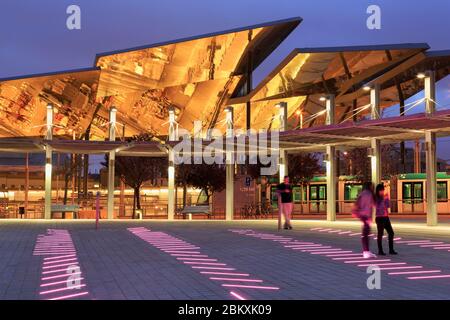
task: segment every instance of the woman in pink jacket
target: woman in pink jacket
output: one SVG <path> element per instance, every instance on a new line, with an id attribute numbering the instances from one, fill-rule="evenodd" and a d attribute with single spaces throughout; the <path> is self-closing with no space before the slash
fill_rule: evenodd
<path id="1" fill-rule="evenodd" d="M 362 234 L 363 258 L 372 258 L 377 256 L 369 251 L 369 236 L 371 229 L 370 224 L 372 220 L 372 211 L 375 205 L 373 190 L 373 183 L 369 182 L 364 183 L 362 192 L 359 195 L 355 204 L 353 211 L 353 215 L 359 218 L 363 224 L 362 229 Z"/>

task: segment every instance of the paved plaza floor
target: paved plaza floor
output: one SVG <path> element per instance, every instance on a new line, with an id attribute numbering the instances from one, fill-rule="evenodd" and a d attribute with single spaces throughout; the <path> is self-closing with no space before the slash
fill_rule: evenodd
<path id="1" fill-rule="evenodd" d="M 450 299 L 450 227 L 446 225 L 438 227 L 425 227 L 413 221 L 404 222 L 394 221 L 397 256 L 385 256 L 367 261 L 362 260 L 358 221 L 333 222 L 296 220 L 293 230 L 276 230 L 276 221 L 176 221 L 172 222 L 148 220 L 140 221 L 101 221 L 97 231 L 93 221 L 0 221 L 0 299 L 270 299 Z M 368 289 L 367 280 L 372 274 L 367 273 L 367 267 L 372 264 L 381 268 L 380 289 Z M 70 271 L 80 277 L 75 288 L 68 288 L 66 282 Z M 371 239 L 371 248 L 376 251 L 376 241 Z M 384 245 L 387 252 L 386 239 Z"/>

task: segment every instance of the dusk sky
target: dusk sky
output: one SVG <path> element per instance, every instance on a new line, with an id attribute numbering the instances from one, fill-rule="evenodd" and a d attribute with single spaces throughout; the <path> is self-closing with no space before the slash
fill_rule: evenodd
<path id="1" fill-rule="evenodd" d="M 96 53 L 132 47 L 239 27 L 298 16 L 303 18 L 303 22 L 255 72 L 254 86 L 272 70 L 293 48 L 300 47 L 340 46 L 416 42 L 427 42 L 433 50 L 450 49 L 450 1 L 446 0 L 385 0 L 347 0 L 343 1 L 329 0 L 302 1 L 298 0 L 233 0 L 221 1 L 203 0 L 155 1 L 131 0 L 125 1 L 107 0 L 35 0 L 31 1 L 15 0 L 2 0 L 0 6 L 0 78 L 29 74 L 92 67 Z M 81 30 L 67 30 L 66 25 L 66 9 L 71 3 L 81 7 Z M 367 7 L 372 4 L 379 5 L 381 9 L 381 30 L 370 30 L 366 27 Z M 450 107 L 450 81 L 448 77 L 439 83 L 438 103 Z M 443 138 L 438 145 L 439 156 L 450 160 L 450 138 Z"/>

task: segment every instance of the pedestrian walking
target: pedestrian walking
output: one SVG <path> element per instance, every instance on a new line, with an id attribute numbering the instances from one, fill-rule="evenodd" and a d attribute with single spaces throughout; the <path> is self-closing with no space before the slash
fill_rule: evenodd
<path id="1" fill-rule="evenodd" d="M 370 181 L 363 184 L 363 190 L 359 195 L 353 209 L 353 215 L 359 218 L 362 223 L 362 235 L 361 235 L 363 251 L 363 258 L 372 258 L 377 256 L 370 251 L 369 246 L 369 236 L 371 229 L 370 225 L 372 221 L 372 211 L 375 204 L 373 190 L 373 185 Z"/>
<path id="2" fill-rule="evenodd" d="M 292 187 L 290 184 L 288 175 L 284 177 L 284 182 L 279 184 L 277 187 L 278 203 L 279 210 L 278 211 L 278 229 L 281 229 L 282 220 L 282 216 L 284 216 L 284 229 L 292 229 L 291 222 L 290 223 L 293 206 L 292 199 Z"/>
<path id="3" fill-rule="evenodd" d="M 376 186 L 375 197 L 376 215 L 377 235 L 378 255 L 386 255 L 383 250 L 382 241 L 385 229 L 388 234 L 389 254 L 398 254 L 394 249 L 394 233 L 389 217 L 390 200 L 388 196 L 385 192 L 384 184 L 379 184 Z"/>

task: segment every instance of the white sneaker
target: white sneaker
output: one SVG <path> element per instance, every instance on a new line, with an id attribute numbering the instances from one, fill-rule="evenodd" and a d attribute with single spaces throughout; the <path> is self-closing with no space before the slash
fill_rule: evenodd
<path id="1" fill-rule="evenodd" d="M 363 258 L 365 259 L 372 258 L 376 258 L 377 256 L 369 251 L 364 251 L 363 254 Z"/>

